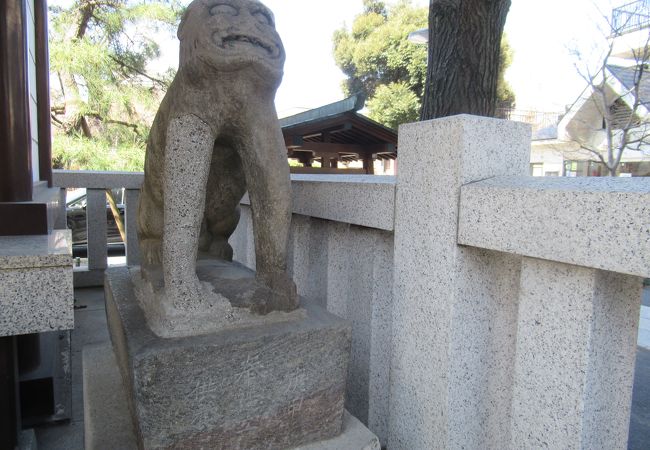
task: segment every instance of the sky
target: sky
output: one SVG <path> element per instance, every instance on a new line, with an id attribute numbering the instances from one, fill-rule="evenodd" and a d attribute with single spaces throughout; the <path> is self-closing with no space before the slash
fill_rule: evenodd
<path id="1" fill-rule="evenodd" d="M 593 68 L 600 60 L 608 44 L 605 36 L 608 26 L 605 17 L 610 18 L 612 8 L 631 2 L 628 0 L 617 1 L 603 0 L 512 0 L 505 28 L 509 41 L 514 51 L 513 64 L 505 75 L 516 95 L 517 108 L 554 112 L 562 112 L 566 106 L 572 104 L 580 95 L 586 84 L 577 69 L 585 73 L 585 64 Z M 574 54 L 576 50 L 580 52 L 580 58 Z"/>
<path id="2" fill-rule="evenodd" d="M 513 62 L 505 76 L 515 91 L 517 108 L 540 111 L 561 112 L 578 98 L 585 85 L 575 66 L 577 58 L 571 52 L 578 49 L 586 61 L 595 60 L 607 43 L 602 30 L 606 28 L 602 15 L 610 16 L 612 7 L 627 3 L 632 0 L 512 0 L 505 30 L 514 53 Z M 276 106 L 280 118 L 342 99 L 341 83 L 344 76 L 334 63 L 332 52 L 332 37 L 335 30 L 352 24 L 354 17 L 362 11 L 362 0 L 261 0 L 274 12 L 277 28 L 283 40 L 287 55 L 283 82 L 276 96 Z M 161 42 L 164 53 L 163 65 L 177 65 L 177 41 Z M 429 0 L 411 0 L 414 5 L 427 6 Z M 70 0 L 54 0 L 50 3 L 64 3 Z"/>
<path id="3" fill-rule="evenodd" d="M 592 57 L 606 44 L 603 33 L 603 14 L 609 16 L 612 8 L 631 1 L 589 0 L 512 0 L 505 29 L 514 52 L 513 62 L 506 76 L 514 89 L 517 99 L 517 108 L 544 111 L 562 111 L 578 97 L 584 88 L 584 82 L 577 72 L 575 65 L 576 57 L 571 55 L 572 48 Z M 344 76 L 336 66 L 332 54 L 332 35 L 337 28 L 351 25 L 355 16 L 362 11 L 362 0 L 262 0 L 276 15 L 276 25 L 286 47 L 287 56 L 284 81 L 276 96 L 276 105 L 279 115 L 283 116 L 324 105 L 344 98 L 340 86 Z M 414 5 L 427 6 L 429 0 L 413 0 Z"/>

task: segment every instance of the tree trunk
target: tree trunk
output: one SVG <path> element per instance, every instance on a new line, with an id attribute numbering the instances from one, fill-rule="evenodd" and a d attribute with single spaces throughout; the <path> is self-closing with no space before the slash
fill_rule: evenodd
<path id="1" fill-rule="evenodd" d="M 85 4 L 81 9 L 81 15 L 76 35 L 76 39 L 80 40 L 84 37 L 87 30 L 88 25 L 94 13 L 95 4 L 91 2 Z"/>
<path id="2" fill-rule="evenodd" d="M 497 84 L 499 77 L 499 61 L 501 38 L 511 0 L 430 0 L 429 17 L 429 52 L 426 84 L 420 120 L 424 120 L 464 113 L 486 116 L 495 116 L 497 104 Z"/>

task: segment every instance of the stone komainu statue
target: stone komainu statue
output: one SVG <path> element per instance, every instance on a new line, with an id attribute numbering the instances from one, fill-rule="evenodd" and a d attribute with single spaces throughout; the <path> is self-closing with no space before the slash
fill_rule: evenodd
<path id="1" fill-rule="evenodd" d="M 201 297 L 201 287 L 196 274 L 197 249 L 220 259 L 232 260 L 232 250 L 227 241 L 239 221 L 239 202 L 247 189 L 251 200 L 255 242 L 257 281 L 273 292 L 269 310 L 292 310 L 298 306 L 295 285 L 286 272 L 286 255 L 291 214 L 290 182 L 284 142 L 274 105 L 274 96 L 282 78 L 285 53 L 281 40 L 275 29 L 272 13 L 256 0 L 195 0 L 189 5 L 179 27 L 180 59 L 178 72 L 165 97 L 154 120 L 147 145 L 144 182 L 141 193 L 138 217 L 138 232 L 144 268 L 162 264 L 166 295 L 179 305 Z"/>

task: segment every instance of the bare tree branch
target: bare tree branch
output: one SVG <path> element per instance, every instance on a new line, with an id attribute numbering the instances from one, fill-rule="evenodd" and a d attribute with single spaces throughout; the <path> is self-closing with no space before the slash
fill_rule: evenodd
<path id="1" fill-rule="evenodd" d="M 641 150 L 642 145 L 650 145 L 650 138 L 647 127 L 648 123 L 646 117 L 639 117 L 640 109 L 642 105 L 641 92 L 642 83 L 647 74 L 650 57 L 650 33 L 640 48 L 632 48 L 634 59 L 633 85 L 624 86 L 625 82 L 619 80 L 624 89 L 617 93 L 611 81 L 619 76 L 610 65 L 610 60 L 614 54 L 614 39 L 621 34 L 621 30 L 615 29 L 614 23 L 605 17 L 611 31 L 608 48 L 600 61 L 599 69 L 594 75 L 587 66 L 582 70 L 575 64 L 579 74 L 587 84 L 591 93 L 589 100 L 597 113 L 602 117 L 603 128 L 598 130 L 586 122 L 583 130 L 591 130 L 593 133 L 585 135 L 583 131 L 581 136 L 576 138 L 581 149 L 586 151 L 595 156 L 607 169 L 610 176 L 614 176 L 626 150 Z M 586 139 L 593 139 L 594 133 L 604 132 L 604 142 L 602 147 L 594 147 L 594 143 L 580 142 Z"/>
<path id="2" fill-rule="evenodd" d="M 86 116 L 94 118 L 106 124 L 113 124 L 122 126 L 133 129 L 137 135 L 142 136 L 139 125 L 137 124 L 115 119 L 107 118 L 97 113 L 86 114 L 88 115 Z"/>
<path id="3" fill-rule="evenodd" d="M 134 67 L 120 60 L 114 56 L 110 54 L 110 58 L 115 62 L 121 66 L 130 70 L 148 79 L 153 82 L 158 84 L 167 90 L 169 88 L 169 84 L 165 81 L 151 76 L 146 73 L 141 71 Z"/>

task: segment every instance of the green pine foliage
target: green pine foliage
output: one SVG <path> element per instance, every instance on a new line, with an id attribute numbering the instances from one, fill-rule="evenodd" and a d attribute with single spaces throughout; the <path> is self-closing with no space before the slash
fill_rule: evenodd
<path id="1" fill-rule="evenodd" d="M 53 166 L 57 168 L 64 168 L 68 170 L 130 171 L 142 171 L 144 166 L 144 148 L 141 142 L 136 141 L 129 143 L 124 141 L 116 145 L 107 139 L 99 139 L 89 140 L 82 136 L 60 134 L 53 142 Z"/>
<path id="2" fill-rule="evenodd" d="M 148 131 L 160 101 L 173 77 L 173 69 L 162 73 L 151 73 L 150 63 L 161 54 L 156 37 L 173 34 L 183 9 L 178 0 L 75 0 L 60 6 L 50 6 L 50 58 L 53 137 L 53 164 L 55 168 L 98 170 L 142 170 Z"/>
<path id="3" fill-rule="evenodd" d="M 347 77 L 343 84 L 342 89 L 346 95 L 360 93 L 366 96 L 369 117 L 389 127 L 396 129 L 399 124 L 418 120 L 426 77 L 427 55 L 427 46 L 413 43 L 408 40 L 408 36 L 411 32 L 428 27 L 428 7 L 417 8 L 412 5 L 410 0 L 400 0 L 396 3 L 388 6 L 383 2 L 376 0 L 364 0 L 364 12 L 356 17 L 350 29 L 344 27 L 336 31 L 333 38 L 335 62 Z M 502 43 L 502 68 L 498 91 L 501 107 L 510 107 L 514 105 L 514 94 L 503 77 L 503 73 L 510 63 L 512 55 L 505 39 Z"/>
<path id="4" fill-rule="evenodd" d="M 370 118 L 393 129 L 397 129 L 400 124 L 414 122 L 418 120 L 420 107 L 420 98 L 417 96 L 406 82 L 398 82 L 385 85 L 379 85 L 374 94 L 367 102 Z"/>

